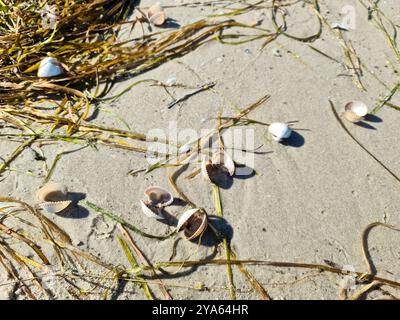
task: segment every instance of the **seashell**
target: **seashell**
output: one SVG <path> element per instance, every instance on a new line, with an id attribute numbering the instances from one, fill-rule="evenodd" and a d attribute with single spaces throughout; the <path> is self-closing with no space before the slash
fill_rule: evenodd
<path id="1" fill-rule="evenodd" d="M 349 26 L 346 24 L 335 22 L 331 24 L 331 28 L 334 29 L 342 30 L 345 31 L 349 31 Z"/>
<path id="2" fill-rule="evenodd" d="M 174 199 L 171 193 L 164 189 L 160 187 L 155 186 L 151 186 L 145 190 L 144 194 L 147 196 L 150 203 L 155 206 L 164 207 L 170 205 L 173 201 Z"/>
<path id="3" fill-rule="evenodd" d="M 149 8 L 147 12 L 147 16 L 149 20 L 150 23 L 156 26 L 159 26 L 164 24 L 166 20 L 166 14 L 161 5 L 160 2 L 157 2 Z"/>
<path id="4" fill-rule="evenodd" d="M 281 140 L 289 138 L 292 132 L 292 129 L 288 127 L 287 123 L 275 122 L 273 124 L 272 122 L 268 128 L 268 131 L 269 133 L 275 141 L 281 141 Z"/>
<path id="5" fill-rule="evenodd" d="M 64 70 L 61 65 L 59 61 L 55 58 L 51 57 L 45 57 L 41 62 L 39 66 L 38 73 L 38 77 L 45 78 L 49 78 L 58 76 L 63 74 Z"/>
<path id="6" fill-rule="evenodd" d="M 141 201 L 141 207 L 143 212 L 146 216 L 160 220 L 164 219 L 162 212 L 162 208 L 167 206 L 171 204 L 174 200 L 173 195 L 166 190 L 160 187 L 154 186 L 150 186 L 152 187 L 147 188 L 144 193 L 147 197 L 147 201 Z"/>
<path id="7" fill-rule="evenodd" d="M 161 220 L 165 219 L 161 212 L 161 208 L 160 208 L 153 206 L 149 203 L 142 200 L 140 200 L 141 206 L 143 212 L 147 217 L 154 218 L 154 219 Z"/>
<path id="8" fill-rule="evenodd" d="M 216 184 L 216 182 L 220 179 L 222 175 L 226 172 L 231 176 L 233 176 L 235 172 L 235 166 L 234 162 L 227 152 L 220 150 L 212 154 L 211 159 L 205 157 L 202 162 L 201 169 L 202 175 L 208 180 L 212 183 Z"/>
<path id="9" fill-rule="evenodd" d="M 66 209 L 72 202 L 71 200 L 67 200 L 68 196 L 68 190 L 66 186 L 62 184 L 58 183 L 49 183 L 44 186 L 38 190 L 37 195 L 37 199 L 41 208 L 45 211 L 49 213 L 58 213 Z"/>
<path id="10" fill-rule="evenodd" d="M 177 229 L 178 232 L 183 231 L 184 236 L 187 240 L 191 240 L 196 238 L 202 234 L 203 234 L 206 229 L 208 225 L 208 221 L 207 214 L 203 210 L 199 208 L 194 208 L 196 209 L 191 209 L 183 213 L 178 222 Z"/>
<path id="11" fill-rule="evenodd" d="M 353 123 L 357 122 L 365 118 L 365 117 L 368 113 L 368 106 L 364 103 L 360 101 L 350 101 L 352 102 L 348 102 L 345 106 L 345 112 L 343 113 L 343 117 L 347 120 Z"/>

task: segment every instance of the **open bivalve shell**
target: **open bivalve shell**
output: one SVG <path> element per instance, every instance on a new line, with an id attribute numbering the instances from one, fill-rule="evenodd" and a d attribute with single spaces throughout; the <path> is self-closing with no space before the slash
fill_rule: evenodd
<path id="1" fill-rule="evenodd" d="M 164 219 L 164 216 L 162 214 L 162 208 L 167 206 L 171 204 L 174 200 L 172 194 L 166 190 L 160 187 L 154 186 L 150 186 L 152 187 L 147 188 L 144 193 L 147 198 L 146 201 L 141 200 L 141 207 L 143 212 L 146 216 L 160 220 Z"/>
<path id="2" fill-rule="evenodd" d="M 148 17 L 150 23 L 156 26 L 160 26 L 164 24 L 166 20 L 166 14 L 161 5 L 160 2 L 157 2 L 148 9 L 147 14 L 147 19 Z"/>
<path id="3" fill-rule="evenodd" d="M 48 183 L 39 189 L 37 193 L 37 199 L 39 203 L 39 207 L 45 211 L 49 213 L 57 213 L 61 212 L 66 209 L 71 205 L 72 201 L 68 199 L 68 190 L 66 186 L 62 184 L 58 183 Z"/>
<path id="4" fill-rule="evenodd" d="M 287 123 L 275 122 L 269 125 L 268 130 L 269 134 L 271 135 L 274 140 L 279 142 L 285 139 L 289 138 L 292 132 L 292 129 L 288 127 Z"/>
<path id="5" fill-rule="evenodd" d="M 216 183 L 219 179 L 222 174 L 227 173 L 230 175 L 228 176 L 233 176 L 235 172 L 235 165 L 233 160 L 228 153 L 222 150 L 217 150 L 219 151 L 214 152 L 211 159 L 205 157 L 202 162 L 201 170 L 204 177 L 212 183 Z"/>
<path id="6" fill-rule="evenodd" d="M 183 234 L 187 240 L 191 240 L 196 238 L 203 234 L 206 229 L 208 225 L 208 221 L 207 214 L 203 210 L 199 208 L 194 208 L 196 209 L 191 209 L 183 213 L 178 222 L 177 229 L 178 232 L 183 231 Z"/>
<path id="7" fill-rule="evenodd" d="M 38 77 L 45 78 L 49 78 L 58 76 L 63 74 L 64 70 L 61 65 L 59 61 L 55 58 L 51 57 L 45 57 L 41 62 L 39 66 L 38 73 Z"/>
<path id="8" fill-rule="evenodd" d="M 347 120 L 353 123 L 360 121 L 365 118 L 365 117 L 368 113 L 368 106 L 364 103 L 360 101 L 350 101 L 352 102 L 348 102 L 345 106 L 345 112 L 343 113 L 343 117 Z"/>

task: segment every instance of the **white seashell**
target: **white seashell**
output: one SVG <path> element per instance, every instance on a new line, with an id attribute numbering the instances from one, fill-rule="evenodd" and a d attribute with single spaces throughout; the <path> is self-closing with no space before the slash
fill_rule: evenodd
<path id="1" fill-rule="evenodd" d="M 161 211 L 160 208 L 154 207 L 152 207 L 144 202 L 145 201 L 140 200 L 142 210 L 145 215 L 151 218 L 153 218 L 158 220 L 162 220 L 166 219 L 161 215 Z"/>
<path id="2" fill-rule="evenodd" d="M 66 209 L 72 202 L 71 200 L 67 200 L 68 196 L 68 190 L 66 186 L 62 184 L 58 183 L 49 183 L 44 186 L 38 190 L 37 195 L 37 199 L 41 208 L 45 211 L 49 213 L 58 213 Z"/>
<path id="3" fill-rule="evenodd" d="M 336 22 L 335 22 L 331 24 L 331 28 L 334 29 L 342 30 L 345 31 L 349 31 L 349 29 L 348 25 Z"/>
<path id="4" fill-rule="evenodd" d="M 196 238 L 202 234 L 203 234 L 206 229 L 208 225 L 208 220 L 207 215 L 202 209 L 198 208 L 194 208 L 187 211 L 183 213 L 178 222 L 177 227 L 177 232 L 183 231 L 184 236 L 187 240 L 191 240 Z"/>
<path id="5" fill-rule="evenodd" d="M 363 119 L 368 113 L 368 106 L 364 103 L 360 101 L 350 101 L 352 102 L 348 102 L 345 106 L 345 111 L 343 114 L 344 118 L 349 121 L 354 123 L 359 121 Z"/>
<path id="6" fill-rule="evenodd" d="M 176 77 L 172 77 L 174 76 L 170 77 L 166 80 L 165 84 L 169 86 L 172 86 L 176 84 L 177 82 L 177 81 Z"/>
<path id="7" fill-rule="evenodd" d="M 43 209 L 45 212 L 50 213 L 58 213 L 64 210 L 69 207 L 69 205 L 73 202 L 68 200 L 69 201 L 50 202 L 44 202 L 39 204 L 39 207 Z"/>
<path id="8" fill-rule="evenodd" d="M 159 1 L 157 3 L 153 5 L 148 9 L 147 16 L 151 24 L 156 25 L 154 26 L 159 26 L 164 24 L 166 20 L 166 16 L 165 12 L 162 7 Z"/>
<path id="9" fill-rule="evenodd" d="M 64 71 L 60 63 L 56 58 L 50 57 L 45 57 L 41 62 L 39 66 L 38 73 L 38 77 L 45 78 L 55 77 L 63 74 L 65 72 Z"/>
<path id="10" fill-rule="evenodd" d="M 162 214 L 162 208 L 167 206 L 171 204 L 174 200 L 172 194 L 166 190 L 160 187 L 156 186 L 151 186 L 146 189 L 144 193 L 147 198 L 147 201 L 140 201 L 142 210 L 145 215 L 149 217 L 154 218 L 158 220 L 163 220 L 164 216 Z"/>
<path id="11" fill-rule="evenodd" d="M 271 123 L 269 127 L 268 126 L 268 131 L 274 140 L 280 142 L 278 141 L 289 138 L 292 132 L 292 129 L 288 127 L 288 125 L 284 123 L 276 122 L 275 123 Z"/>

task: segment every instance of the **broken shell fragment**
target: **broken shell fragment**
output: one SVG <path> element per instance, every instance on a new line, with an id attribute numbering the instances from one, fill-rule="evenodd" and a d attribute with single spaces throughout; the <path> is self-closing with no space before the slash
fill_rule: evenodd
<path id="1" fill-rule="evenodd" d="M 171 204 L 174 200 L 172 194 L 166 190 L 160 187 L 155 186 L 151 186 L 146 189 L 144 193 L 147 197 L 147 201 L 141 201 L 141 207 L 143 212 L 146 216 L 160 220 L 164 219 L 162 212 L 162 208 L 167 206 Z"/>
<path id="2" fill-rule="evenodd" d="M 45 57 L 41 62 L 39 66 L 38 73 L 38 77 L 45 78 L 49 78 L 58 76 L 63 74 L 65 72 L 64 71 L 60 63 L 56 58 L 50 57 Z"/>
<path id="3" fill-rule="evenodd" d="M 157 2 L 149 8 L 147 12 L 147 16 L 149 20 L 150 23 L 156 26 L 159 26 L 164 24 L 166 20 L 166 14 L 161 5 L 160 2 Z"/>
<path id="4" fill-rule="evenodd" d="M 191 240 L 196 238 L 203 234 L 206 229 L 208 225 L 208 221 L 207 214 L 203 210 L 199 208 L 194 208 L 196 209 L 191 209 L 183 213 L 178 222 L 177 229 L 178 232 L 183 231 L 184 236 L 187 240 Z"/>
<path id="5" fill-rule="evenodd" d="M 69 207 L 72 202 L 71 200 L 68 200 L 68 190 L 66 186 L 62 184 L 58 183 L 48 183 L 39 189 L 37 193 L 37 199 L 39 203 L 39 207 L 43 209 L 45 212 L 52 213 L 58 213 L 64 210 Z"/>
<path id="6" fill-rule="evenodd" d="M 289 126 L 285 123 L 277 122 L 273 123 L 272 122 L 268 128 L 268 131 L 269 133 L 275 141 L 281 141 L 281 140 L 289 138 L 292 132 L 292 129 L 288 127 Z"/>
<path id="7" fill-rule="evenodd" d="M 365 117 L 368 113 L 368 108 L 366 104 L 360 101 L 350 101 L 352 102 L 348 102 L 345 106 L 345 112 L 343 113 L 343 117 L 347 120 L 353 123 L 357 122 L 365 118 Z"/>
<path id="8" fill-rule="evenodd" d="M 235 172 L 235 166 L 234 162 L 228 153 L 222 150 L 220 150 L 212 154 L 211 159 L 205 157 L 202 162 L 201 169 L 202 175 L 208 180 L 212 183 L 216 184 L 222 178 L 225 173 L 229 173 L 229 176 L 233 176 Z"/>

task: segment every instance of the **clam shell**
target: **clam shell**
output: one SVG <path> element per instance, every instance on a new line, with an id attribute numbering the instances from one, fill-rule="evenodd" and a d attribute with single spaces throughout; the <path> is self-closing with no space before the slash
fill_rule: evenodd
<path id="1" fill-rule="evenodd" d="M 213 182 L 210 177 L 212 164 L 211 160 L 205 157 L 202 162 L 201 167 L 201 171 L 204 178 L 206 178 L 209 182 L 213 183 Z"/>
<path id="2" fill-rule="evenodd" d="M 170 205 L 174 200 L 174 199 L 171 193 L 164 189 L 160 187 L 156 186 L 152 186 L 147 188 L 144 192 L 148 199 L 151 204 L 151 205 L 155 206 L 164 207 Z"/>
<path id="3" fill-rule="evenodd" d="M 37 199 L 41 208 L 45 211 L 49 213 L 58 213 L 66 209 L 72 202 L 71 200 L 67 200 L 68 194 L 68 190 L 66 186 L 62 184 L 58 183 L 48 183 L 38 190 L 37 195 Z"/>
<path id="4" fill-rule="evenodd" d="M 204 157 L 201 166 L 201 171 L 203 176 L 212 183 L 215 183 L 216 179 L 215 180 L 216 176 L 223 174 L 223 171 L 226 170 L 230 176 L 233 176 L 235 172 L 235 165 L 233 160 L 228 153 L 222 150 L 217 150 L 219 151 L 214 152 L 211 159 Z"/>
<path id="5" fill-rule="evenodd" d="M 68 194 L 68 190 L 66 186 L 60 183 L 48 183 L 39 189 L 37 193 L 37 198 L 39 202 L 53 202 L 62 201 L 66 199 Z"/>
<path id="6" fill-rule="evenodd" d="M 64 210 L 69 207 L 72 202 L 73 201 L 66 200 L 68 201 L 49 202 L 44 202 L 39 204 L 39 207 L 43 209 L 45 212 L 50 213 L 58 213 Z"/>
<path id="7" fill-rule="evenodd" d="M 41 62 L 39 66 L 38 73 L 38 77 L 45 78 L 55 77 L 63 74 L 65 72 L 64 71 L 61 65 L 57 59 L 52 57 L 45 57 Z"/>
<path id="8" fill-rule="evenodd" d="M 368 113 L 368 106 L 364 103 L 360 101 L 350 101 L 352 102 L 348 102 L 345 106 L 345 111 L 343 114 L 344 118 L 349 121 L 354 123 L 359 121 L 363 119 Z"/>
<path id="9" fill-rule="evenodd" d="M 162 220 L 165 218 L 161 215 L 161 211 L 160 208 L 155 207 L 151 207 L 141 200 L 140 202 L 143 213 L 148 217 L 153 218 L 158 220 Z"/>
<path id="10" fill-rule="evenodd" d="M 184 236 L 187 240 L 191 240 L 196 238 L 202 234 L 207 229 L 208 223 L 207 214 L 199 208 L 195 208 L 187 211 L 183 213 L 178 222 L 177 228 L 178 232 L 183 231 Z"/>
<path id="11" fill-rule="evenodd" d="M 154 26 L 159 26 L 165 23 L 166 17 L 165 11 L 163 9 L 159 1 L 157 3 L 153 5 L 148 9 L 147 16 L 151 24 L 156 25 Z"/>
<path id="12" fill-rule="evenodd" d="M 235 166 L 234 162 L 231 157 L 227 152 L 220 150 L 213 154 L 211 161 L 214 165 L 218 164 L 224 166 L 222 167 L 226 168 L 230 175 L 231 176 L 233 176 L 235 172 Z"/>
<path id="13" fill-rule="evenodd" d="M 275 141 L 281 141 L 281 140 L 289 138 L 292 132 L 292 129 L 288 127 L 287 123 L 275 122 L 273 124 L 272 122 L 268 128 L 268 131 L 269 133 Z"/>

